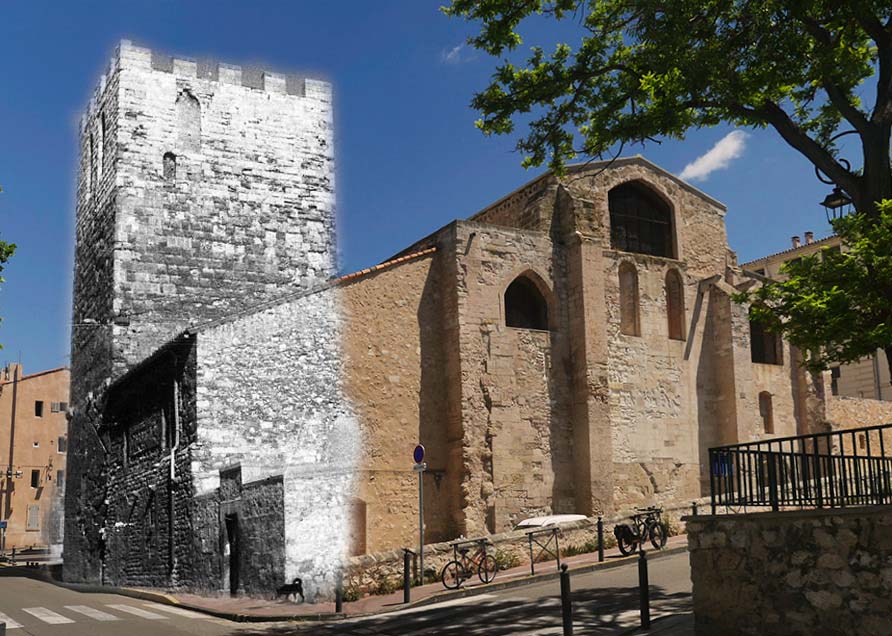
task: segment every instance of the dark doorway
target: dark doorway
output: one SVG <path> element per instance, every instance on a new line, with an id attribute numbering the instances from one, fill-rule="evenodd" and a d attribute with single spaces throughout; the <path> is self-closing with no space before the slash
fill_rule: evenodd
<path id="1" fill-rule="evenodd" d="M 238 518 L 236 514 L 226 514 L 225 519 L 226 535 L 228 551 L 228 558 L 229 588 L 230 594 L 234 596 L 237 594 L 239 586 L 239 568 L 240 556 L 238 522 Z"/>

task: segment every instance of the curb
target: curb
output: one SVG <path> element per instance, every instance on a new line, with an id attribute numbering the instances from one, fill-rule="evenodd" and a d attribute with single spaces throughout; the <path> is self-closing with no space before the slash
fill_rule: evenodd
<path id="1" fill-rule="evenodd" d="M 553 571 L 519 578 L 501 582 L 482 585 L 461 589 L 451 592 L 442 592 L 405 604 L 401 604 L 395 611 L 442 602 L 449 600 L 467 597 L 549 581 L 559 579 L 560 571 Z M 582 574 L 624 566 L 637 560 L 637 555 L 628 556 L 580 566 L 567 570 L 571 575 Z M 659 553 L 649 552 L 649 560 L 657 560 L 687 551 L 687 545 L 662 549 Z M 350 615 L 350 617 L 383 614 L 388 612 L 373 612 L 360 615 Z"/>
<path id="2" fill-rule="evenodd" d="M 168 594 L 137 589 L 65 582 L 54 579 L 46 571 L 21 568 L 23 576 L 43 581 L 63 588 L 86 593 L 112 594 L 174 606 L 238 623 L 281 622 L 320 622 L 369 617 L 437 603 L 535 584 L 558 579 L 561 573 L 556 571 L 522 577 L 498 583 L 487 584 L 451 591 L 436 593 L 416 601 L 375 611 L 350 614 L 338 613 L 260 615 L 228 612 L 181 602 Z M 638 560 L 636 554 L 625 557 L 580 566 L 567 570 L 572 574 L 582 574 L 624 566 Z M 663 549 L 659 553 L 649 552 L 650 560 L 657 560 L 687 551 L 687 544 Z"/>

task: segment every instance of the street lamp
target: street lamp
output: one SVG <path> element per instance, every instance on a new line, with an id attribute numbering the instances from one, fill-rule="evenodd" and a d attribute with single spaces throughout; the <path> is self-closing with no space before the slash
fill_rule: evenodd
<path id="1" fill-rule="evenodd" d="M 827 195 L 821 203 L 825 210 L 828 222 L 838 219 L 850 213 L 853 201 L 839 186 L 835 186 L 830 194 Z"/>

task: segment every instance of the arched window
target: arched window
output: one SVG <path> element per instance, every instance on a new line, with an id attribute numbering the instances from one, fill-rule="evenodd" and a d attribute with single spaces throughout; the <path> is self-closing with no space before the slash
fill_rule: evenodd
<path id="1" fill-rule="evenodd" d="M 165 180 L 175 180 L 176 176 L 176 167 L 177 158 L 175 154 L 171 152 L 168 152 L 163 155 L 163 175 Z"/>
<path id="2" fill-rule="evenodd" d="M 666 303 L 668 326 L 668 335 L 670 339 L 681 340 L 685 340 L 685 315 L 683 282 L 678 271 L 674 269 L 670 269 L 666 274 L 665 285 Z"/>
<path id="3" fill-rule="evenodd" d="M 762 419 L 764 432 L 770 434 L 774 434 L 774 431 L 772 396 L 768 391 L 759 392 L 759 411 Z"/>
<path id="4" fill-rule="evenodd" d="M 176 100 L 177 114 L 178 136 L 180 148 L 185 151 L 197 152 L 200 148 L 201 126 L 201 115 L 199 101 L 188 91 L 182 91 Z"/>
<path id="5" fill-rule="evenodd" d="M 104 170 L 104 153 L 106 138 L 106 125 L 104 113 L 100 115 L 99 130 L 98 129 L 99 137 L 97 148 L 98 156 L 97 166 L 98 164 L 98 173 L 101 178 Z"/>
<path id="6" fill-rule="evenodd" d="M 755 363 L 782 365 L 783 363 L 782 341 L 780 335 L 767 331 L 765 327 L 762 323 L 750 320 L 750 326 L 751 348 L 751 360 Z"/>
<path id="7" fill-rule="evenodd" d="M 510 327 L 544 330 L 548 330 L 548 309 L 546 301 L 536 284 L 526 276 L 522 275 L 514 280 L 505 291 L 504 300 L 506 325 Z"/>
<path id="8" fill-rule="evenodd" d="M 621 333 L 628 335 L 640 336 L 639 300 L 638 281 L 637 271 L 634 265 L 626 261 L 621 264 L 619 268 L 620 303 L 620 321 Z"/>
<path id="9" fill-rule="evenodd" d="M 628 182 L 612 189 L 608 195 L 611 230 L 611 244 L 614 249 L 631 252 L 674 258 L 672 215 L 669 206 L 648 188 L 636 182 Z"/>

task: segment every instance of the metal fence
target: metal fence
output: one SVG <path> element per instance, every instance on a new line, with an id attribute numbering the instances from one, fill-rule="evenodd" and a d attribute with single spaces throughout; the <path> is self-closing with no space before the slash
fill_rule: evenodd
<path id="1" fill-rule="evenodd" d="M 718 447 L 709 449 L 711 501 L 713 514 L 721 507 L 764 507 L 776 511 L 787 508 L 826 508 L 892 503 L 892 424 L 774 439 Z"/>

